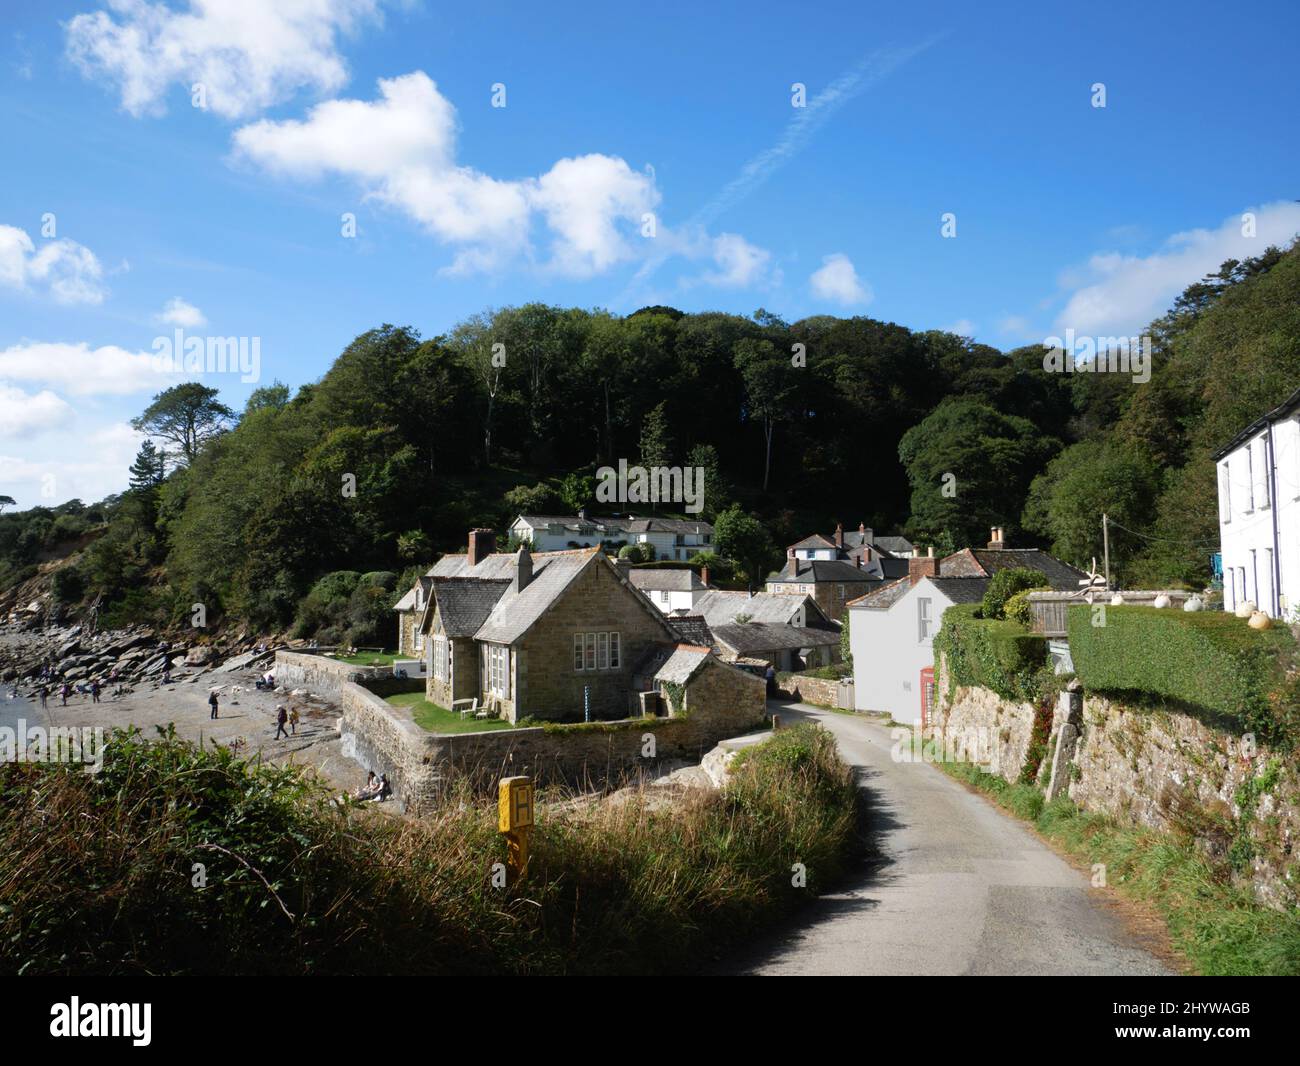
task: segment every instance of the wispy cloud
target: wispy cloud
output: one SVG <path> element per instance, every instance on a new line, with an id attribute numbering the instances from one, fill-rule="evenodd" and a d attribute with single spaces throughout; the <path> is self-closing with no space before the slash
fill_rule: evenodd
<path id="1" fill-rule="evenodd" d="M 707 230 L 723 213 L 739 204 L 778 170 L 802 151 L 818 131 L 847 103 L 885 79 L 906 63 L 939 41 L 941 34 L 918 44 L 900 48 L 879 49 L 870 53 L 808 101 L 805 107 L 795 109 L 777 141 L 747 161 L 732 180 L 691 216 L 681 229 L 688 232 Z M 650 278 L 677 250 L 671 242 L 666 242 L 666 247 L 646 260 L 630 282 L 618 303 L 626 302 L 636 287 Z"/>

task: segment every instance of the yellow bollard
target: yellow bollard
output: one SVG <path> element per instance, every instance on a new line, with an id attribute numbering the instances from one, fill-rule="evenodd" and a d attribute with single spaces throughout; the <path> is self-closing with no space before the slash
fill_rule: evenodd
<path id="1" fill-rule="evenodd" d="M 525 875 L 529 856 L 529 837 L 534 821 L 534 792 L 532 779 L 527 776 L 516 776 L 502 779 L 499 783 L 499 831 L 506 835 L 508 848 L 507 859 L 507 868 L 512 882 L 520 879 Z"/>

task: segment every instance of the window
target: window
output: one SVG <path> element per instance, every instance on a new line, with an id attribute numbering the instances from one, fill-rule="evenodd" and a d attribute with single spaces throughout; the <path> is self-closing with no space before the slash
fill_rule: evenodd
<path id="1" fill-rule="evenodd" d="M 1255 594 L 1254 601 L 1258 609 L 1260 605 L 1257 557 L 1256 549 L 1250 549 L 1251 576 Z"/>
<path id="2" fill-rule="evenodd" d="M 621 665 L 620 633 L 615 632 L 574 633 L 574 671 L 595 671 L 618 670 Z"/>
<path id="3" fill-rule="evenodd" d="M 660 591 L 658 594 L 661 602 L 665 604 L 669 603 L 670 595 L 668 591 Z"/>
<path id="4" fill-rule="evenodd" d="M 1220 467 L 1220 502 L 1222 519 L 1224 523 L 1230 523 L 1232 518 L 1231 497 L 1231 482 L 1229 461 L 1225 460 Z"/>
<path id="5" fill-rule="evenodd" d="M 1247 478 L 1248 500 L 1247 509 L 1246 513 L 1251 513 L 1254 509 L 1255 505 L 1254 486 L 1255 488 L 1254 467 L 1254 449 L 1253 444 L 1247 445 L 1244 450 L 1247 464 Z"/>
<path id="6" fill-rule="evenodd" d="M 446 636 L 436 635 L 433 641 L 433 672 L 435 679 L 444 680 L 448 679 L 448 646 Z"/>
<path id="7" fill-rule="evenodd" d="M 924 641 L 929 637 L 931 624 L 931 597 L 920 597 L 917 601 L 918 633 L 918 641 Z"/>
<path id="8" fill-rule="evenodd" d="M 486 664 L 488 689 L 491 693 L 509 698 L 509 649 L 502 645 L 486 645 L 487 660 Z"/>
<path id="9" fill-rule="evenodd" d="M 1260 508 L 1267 508 L 1270 504 L 1269 479 L 1268 446 L 1267 437 L 1261 437 L 1258 442 L 1260 452 L 1259 461 L 1257 465 L 1259 472 L 1260 482 L 1258 494 Z"/>
<path id="10" fill-rule="evenodd" d="M 415 633 L 414 646 L 416 653 L 422 653 L 425 646 L 425 636 L 422 630 L 417 629 Z"/>

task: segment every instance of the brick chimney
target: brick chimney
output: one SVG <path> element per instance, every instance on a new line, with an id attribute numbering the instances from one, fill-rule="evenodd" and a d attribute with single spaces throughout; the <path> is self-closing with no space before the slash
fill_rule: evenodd
<path id="1" fill-rule="evenodd" d="M 511 584 L 511 592 L 518 594 L 530 584 L 533 577 L 533 568 L 531 555 L 526 547 L 521 547 L 516 555 L 515 562 L 515 571 Z"/>
<path id="2" fill-rule="evenodd" d="M 835 546 L 839 549 L 843 549 L 844 545 L 844 532 L 842 523 L 837 522 L 835 529 L 834 540 Z"/>
<path id="3" fill-rule="evenodd" d="M 485 559 L 495 551 L 495 532 L 490 529 L 477 528 L 469 532 L 467 564 L 472 568 Z"/>
<path id="4" fill-rule="evenodd" d="M 909 585 L 914 586 L 924 577 L 937 577 L 939 570 L 939 561 L 934 555 L 932 546 L 925 557 L 909 557 Z"/>
<path id="5" fill-rule="evenodd" d="M 709 568 L 705 566 L 701 568 L 699 576 L 700 580 L 703 585 L 708 586 L 709 582 Z"/>
<path id="6" fill-rule="evenodd" d="M 991 537 L 987 547 L 990 549 L 999 549 L 1007 547 L 1004 540 L 1004 531 L 1003 527 L 997 526 L 991 527 Z"/>

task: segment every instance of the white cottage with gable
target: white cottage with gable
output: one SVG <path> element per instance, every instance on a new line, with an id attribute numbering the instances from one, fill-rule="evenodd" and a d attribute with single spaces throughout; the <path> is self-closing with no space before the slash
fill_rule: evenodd
<path id="1" fill-rule="evenodd" d="M 1300 389 L 1285 402 L 1242 430 L 1238 435 L 1214 456 L 1217 465 L 1220 537 L 1225 609 L 1232 610 L 1247 600 L 1274 618 L 1290 617 L 1300 608 Z"/>

